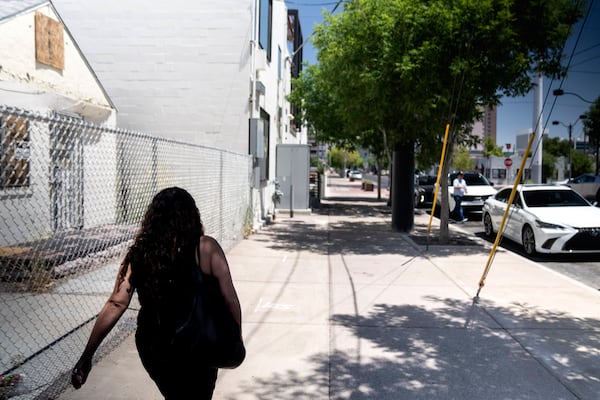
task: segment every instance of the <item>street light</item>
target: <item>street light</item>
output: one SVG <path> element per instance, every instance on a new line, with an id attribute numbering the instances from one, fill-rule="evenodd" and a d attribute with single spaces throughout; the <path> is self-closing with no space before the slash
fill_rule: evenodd
<path id="1" fill-rule="evenodd" d="M 577 93 L 564 91 L 563 89 L 557 89 L 553 90 L 553 95 L 556 96 L 561 96 L 565 94 L 567 94 L 572 95 L 577 97 L 583 101 L 587 103 L 591 104 L 594 102 L 585 99 L 578 94 Z"/>
<path id="2" fill-rule="evenodd" d="M 568 152 L 568 159 L 569 173 L 568 175 L 569 181 L 572 177 L 572 160 L 571 156 L 572 146 L 572 127 L 580 120 L 586 119 L 587 117 L 588 116 L 581 114 L 576 121 L 567 125 L 560 121 L 556 120 L 552 121 L 552 125 L 556 125 L 560 124 L 568 128 L 568 139 L 569 143 Z"/>

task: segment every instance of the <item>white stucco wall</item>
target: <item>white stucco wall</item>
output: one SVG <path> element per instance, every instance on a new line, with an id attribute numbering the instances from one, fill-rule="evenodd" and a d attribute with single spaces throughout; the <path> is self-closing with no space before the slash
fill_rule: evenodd
<path id="1" fill-rule="evenodd" d="M 261 199 L 260 211 L 255 214 L 258 219 L 263 218 L 272 209 L 271 198 L 275 173 L 275 148 L 277 143 L 295 143 L 302 140 L 300 135 L 290 134 L 289 105 L 285 98 L 290 90 L 290 63 L 285 59 L 289 55 L 287 37 L 287 9 L 284 1 L 273 1 L 272 59 L 267 63 L 264 50 L 256 48 L 254 63 L 253 52 L 258 26 L 255 14 L 259 0 L 225 0 L 207 3 L 178 0 L 163 2 L 156 0 L 89 0 L 85 2 L 74 0 L 55 0 L 54 4 L 119 111 L 118 127 L 245 154 L 249 148 L 249 118 L 258 118 L 262 107 L 270 116 L 270 144 L 269 179 L 253 197 Z M 258 96 L 253 103 L 253 81 L 255 77 L 266 86 L 265 95 Z M 283 79 L 278 79 L 277 72 L 281 63 Z M 278 58 L 278 47 L 282 52 Z"/>
<path id="2" fill-rule="evenodd" d="M 119 111 L 118 124 L 121 128 L 145 132 L 188 142 L 223 148 L 246 154 L 248 150 L 248 119 L 250 115 L 249 97 L 251 74 L 251 42 L 253 31 L 253 0 L 224 0 L 209 3 L 174 0 L 168 2 L 141 0 L 90 0 L 83 2 L 76 0 L 55 0 L 54 4 L 68 26 Z"/>
<path id="3" fill-rule="evenodd" d="M 90 227 L 113 223 L 116 221 L 117 195 L 116 191 L 117 173 L 116 167 L 117 163 L 116 135 L 112 132 L 89 131 L 83 136 L 83 158 L 84 190 L 83 201 L 84 223 L 85 227 Z"/>
<path id="4" fill-rule="evenodd" d="M 90 69 L 67 31 L 64 32 L 64 71 L 35 61 L 35 11 L 41 12 L 55 20 L 60 20 L 50 6 L 46 5 L 38 9 L 0 22 L 0 89 L 0 104 L 43 111 L 51 110 L 76 112 L 84 115 L 94 122 L 103 123 L 114 120 L 114 111 Z"/>

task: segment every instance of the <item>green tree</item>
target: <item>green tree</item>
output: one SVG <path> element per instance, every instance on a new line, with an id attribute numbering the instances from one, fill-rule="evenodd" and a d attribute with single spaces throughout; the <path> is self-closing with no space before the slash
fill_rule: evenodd
<path id="1" fill-rule="evenodd" d="M 543 142 L 543 150 L 548 154 L 550 154 L 556 157 L 568 157 L 568 149 L 569 145 L 568 140 L 565 140 L 558 137 L 554 137 L 550 138 L 548 137 L 544 137 Z"/>
<path id="2" fill-rule="evenodd" d="M 326 16 L 325 22 L 315 29 L 314 44 L 318 51 L 319 64 L 306 80 L 310 88 L 300 88 L 309 96 L 322 96 L 312 101 L 300 96 L 310 107 L 320 103 L 330 111 L 330 118 L 323 127 L 316 119 L 311 121 L 317 129 L 332 133 L 332 119 L 338 124 L 337 133 L 347 135 L 348 141 L 375 135 L 374 142 L 384 143 L 388 157 L 394 149 L 394 165 L 392 169 L 392 228 L 409 231 L 412 227 L 412 192 L 414 165 L 414 149 L 439 155 L 446 124 L 450 125 L 448 157 L 451 161 L 455 144 L 469 146 L 475 141 L 470 135 L 472 123 L 480 117 L 482 106 L 498 104 L 502 95 L 514 96 L 526 94 L 532 87 L 531 74 L 537 71 L 553 76 L 561 76 L 565 71 L 560 62 L 562 47 L 572 25 L 580 16 L 582 3 L 569 0 L 550 0 L 542 2 L 535 0 L 483 0 L 476 2 L 465 0 L 351 0 L 345 3 L 343 12 Z M 447 219 L 449 209 L 442 207 L 441 242 L 448 241 Z M 447 204 L 447 181 L 443 179 L 442 204 Z M 445 175 L 450 164 L 446 163 L 441 173 Z"/>
<path id="3" fill-rule="evenodd" d="M 556 164 L 557 158 L 554 154 L 547 152 L 545 148 L 543 148 L 542 165 L 542 178 L 545 183 L 550 179 L 557 180 L 557 172 L 555 164 Z"/>
<path id="4" fill-rule="evenodd" d="M 572 160 L 571 159 L 573 169 L 572 176 L 573 177 L 586 173 L 594 172 L 594 163 L 593 158 L 589 156 L 580 151 L 573 150 L 571 154 Z"/>
<path id="5" fill-rule="evenodd" d="M 490 168 L 489 163 L 489 158 L 493 156 L 502 157 L 504 154 L 501 146 L 497 146 L 494 139 L 491 137 L 486 137 L 483 141 L 483 155 L 486 160 L 486 164 L 485 168 L 488 169 Z"/>
<path id="6" fill-rule="evenodd" d="M 308 65 L 302 72 L 299 78 L 293 79 L 293 89 L 288 98 L 289 101 L 299 107 L 301 111 L 299 118 L 314 128 L 316 141 L 335 144 L 343 144 L 351 142 L 353 137 L 356 137 L 356 133 L 349 130 L 347 124 L 344 124 L 344 116 L 341 109 L 337 104 L 333 91 L 328 88 L 330 82 L 322 76 L 321 68 L 317 65 Z"/>
<path id="7" fill-rule="evenodd" d="M 474 169 L 475 163 L 471 157 L 468 149 L 463 146 L 459 146 L 456 151 L 453 160 L 453 168 L 456 170 L 469 171 Z"/>
<path id="8" fill-rule="evenodd" d="M 350 150 L 343 148 L 334 146 L 329 150 L 328 157 L 330 161 L 333 168 L 339 169 L 348 168 L 356 166 L 360 166 L 362 163 L 362 159 L 358 151 L 354 150 Z"/>
<path id="9" fill-rule="evenodd" d="M 542 179 L 545 183 L 550 179 L 558 179 L 556 167 L 557 158 L 564 157 L 566 160 L 568 153 L 568 141 L 560 139 L 559 137 L 544 137 L 543 139 L 542 172 Z"/>
<path id="10" fill-rule="evenodd" d="M 568 159 L 569 149 L 569 141 L 558 137 L 554 137 L 550 138 L 544 138 L 543 145 L 543 156 L 542 175 L 545 182 L 548 178 L 557 179 L 557 173 L 555 165 L 558 158 L 562 157 L 566 160 Z M 574 177 L 584 173 L 591 172 L 593 171 L 593 160 L 587 155 L 579 151 L 571 150 L 571 160 L 573 169 L 572 176 Z"/>
<path id="11" fill-rule="evenodd" d="M 584 132 L 588 138 L 590 146 L 593 150 L 596 158 L 594 164 L 595 173 L 596 175 L 600 174 L 600 95 L 591 106 L 589 110 L 585 113 L 586 119 L 583 120 Z"/>
<path id="12" fill-rule="evenodd" d="M 504 154 L 501 146 L 497 146 L 494 139 L 491 137 L 486 137 L 483 141 L 483 156 L 487 158 L 493 156 L 495 156 L 502 157 Z"/>

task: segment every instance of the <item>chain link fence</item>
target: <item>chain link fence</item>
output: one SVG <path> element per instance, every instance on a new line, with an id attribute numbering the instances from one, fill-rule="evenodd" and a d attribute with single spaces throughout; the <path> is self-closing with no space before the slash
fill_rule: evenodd
<path id="1" fill-rule="evenodd" d="M 73 117 L 55 114 L 46 115 L 0 105 L 0 372 L 4 377 L 21 374 L 25 376 L 24 385 L 0 387 L 0 399 L 16 395 L 21 399 L 54 398 L 68 386 L 70 371 L 83 348 L 98 312 L 112 289 L 120 261 L 131 242 L 147 206 L 156 192 L 168 186 L 179 186 L 189 191 L 197 202 L 207 234 L 216 237 L 227 252 L 251 228 L 253 215 L 250 188 L 252 162 L 249 156 L 161 138 L 145 134 L 93 125 Z M 103 356 L 135 330 L 138 305 L 136 297 L 129 308 L 96 356 Z"/>

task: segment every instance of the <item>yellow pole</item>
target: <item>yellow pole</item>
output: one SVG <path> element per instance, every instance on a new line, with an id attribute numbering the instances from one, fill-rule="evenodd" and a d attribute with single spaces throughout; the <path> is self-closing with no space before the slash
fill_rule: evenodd
<path id="1" fill-rule="evenodd" d="M 528 155 L 535 137 L 535 132 L 533 132 L 529 139 L 528 144 L 520 165 L 507 205 L 502 221 L 497 233 L 496 238 L 487 261 L 485 269 L 479 282 L 479 288 L 476 295 L 478 297 L 481 290 L 485 284 L 485 280 L 490 269 L 494 257 L 506 223 L 509 212 L 515 196 L 517 187 L 520 182 Z"/>
<path id="2" fill-rule="evenodd" d="M 437 199 L 437 196 L 439 188 L 439 184 L 442 171 L 445 159 L 445 155 L 447 146 L 447 142 L 449 131 L 449 124 L 446 125 L 444 140 L 443 146 L 438 173 L 435 186 L 433 202 L 428 225 L 427 234 L 427 238 L 429 241 L 429 235 Z"/>

